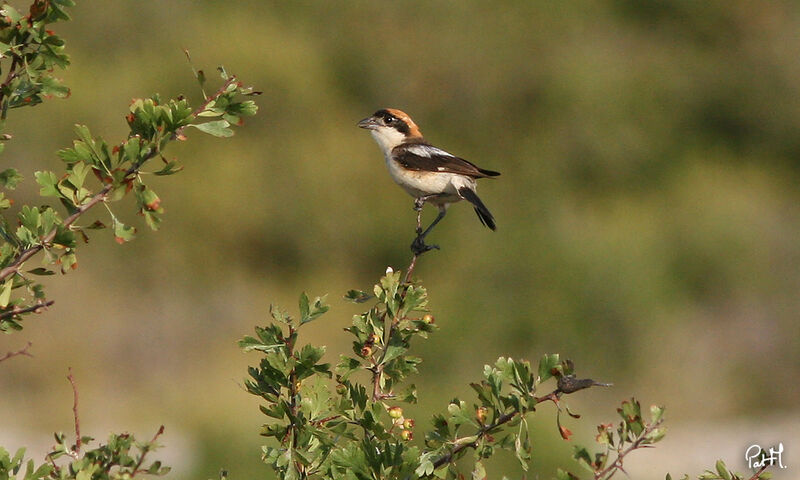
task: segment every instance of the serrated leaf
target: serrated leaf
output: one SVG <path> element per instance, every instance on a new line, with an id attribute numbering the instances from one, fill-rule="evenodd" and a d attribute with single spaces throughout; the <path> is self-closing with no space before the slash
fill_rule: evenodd
<path id="1" fill-rule="evenodd" d="M 83 162 L 78 162 L 73 164 L 68 172 L 68 175 L 67 179 L 75 188 L 80 189 L 83 185 L 86 176 L 89 172 L 92 169 Z"/>
<path id="2" fill-rule="evenodd" d="M 217 120 L 204 123 L 196 124 L 192 124 L 188 125 L 198 129 L 205 133 L 218 137 L 229 137 L 234 134 L 233 130 L 229 128 L 230 124 L 224 120 Z"/>
<path id="3" fill-rule="evenodd" d="M 121 244 L 132 240 L 135 236 L 136 228 L 126 225 L 121 222 L 115 220 L 114 225 L 114 230 L 115 240 Z"/>
<path id="4" fill-rule="evenodd" d="M 49 171 L 38 171 L 34 173 L 37 183 L 42 187 L 39 192 L 41 196 L 61 196 L 57 187 L 58 179 L 54 173 Z"/>
<path id="5" fill-rule="evenodd" d="M 545 354 L 540 360 L 538 367 L 538 375 L 541 383 L 545 381 L 553 376 L 553 371 L 559 363 L 560 359 L 559 354 Z"/>
<path id="6" fill-rule="evenodd" d="M 23 178 L 18 172 L 15 168 L 10 168 L 0 172 L 0 187 L 9 189 L 13 190 Z"/>
<path id="7" fill-rule="evenodd" d="M 13 274 L 5 281 L 3 285 L 2 290 L 0 290 L 0 308 L 6 308 L 10 301 L 11 293 L 13 285 Z"/>
<path id="8" fill-rule="evenodd" d="M 300 298 L 300 314 L 301 312 L 300 324 L 309 323 L 328 311 L 330 307 L 325 302 L 326 296 L 316 297 L 313 302 L 309 302 L 309 300 L 305 293 L 303 293 Z"/>
<path id="9" fill-rule="evenodd" d="M 397 335 L 393 335 L 390 340 L 390 343 L 387 345 L 383 359 L 383 363 L 387 363 L 405 353 L 408 349 L 403 343 L 402 339 L 400 339 Z"/>

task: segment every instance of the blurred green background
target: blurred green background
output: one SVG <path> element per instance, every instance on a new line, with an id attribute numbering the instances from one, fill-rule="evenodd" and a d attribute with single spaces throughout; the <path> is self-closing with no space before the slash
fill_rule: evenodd
<path id="1" fill-rule="evenodd" d="M 416 272 L 428 288 L 440 332 L 414 351 L 425 359 L 419 379 L 420 405 L 410 409 L 420 440 L 429 418 L 454 396 L 472 399 L 467 382 L 480 378 L 482 366 L 502 355 L 536 359 L 554 351 L 574 360 L 579 374 L 615 384 L 613 388 L 573 395 L 567 403 L 585 418 L 567 423 L 577 442 L 591 443 L 595 424 L 615 420 L 617 403 L 630 396 L 667 406 L 669 434 L 656 450 L 635 453 L 625 467 L 637 478 L 663 478 L 664 473 L 698 473 L 720 457 L 742 470 L 747 446 L 785 442 L 788 479 L 800 445 L 800 326 L 800 5 L 796 2 L 659 1 L 535 2 L 80 1 L 70 22 L 55 28 L 65 37 L 73 64 L 63 76 L 73 96 L 11 113 L 8 129 L 14 136 L 0 159 L 0 167 L 17 167 L 27 179 L 14 196 L 18 203 L 39 203 L 33 171 L 62 168 L 54 152 L 73 141 L 72 124 L 83 123 L 114 144 L 127 133 L 124 117 L 130 99 L 158 92 L 165 98 L 185 94 L 196 104 L 200 96 L 182 49 L 209 75 L 220 62 L 261 91 L 259 112 L 229 141 L 189 131 L 190 141 L 169 148 L 187 167 L 179 176 L 151 180 L 167 208 L 162 229 L 154 234 L 125 206 L 117 207 L 141 232 L 133 243 L 120 246 L 104 231 L 79 251 L 78 270 L 46 281 L 55 304 L 46 314 L 29 318 L 23 333 L 1 338 L 0 353 L 34 342 L 34 358 L 15 358 L 0 367 L 0 443 L 10 450 L 26 444 L 40 460 L 55 430 L 71 431 L 72 397 L 65 370 L 72 365 L 79 385 L 82 431 L 102 439 L 111 431 L 129 430 L 148 439 L 162 423 L 167 426 L 160 455 L 175 468 L 172 478 L 211 478 L 226 467 L 234 479 L 273 475 L 260 461 L 258 402 L 240 387 L 248 365 L 258 357 L 241 353 L 234 342 L 266 321 L 270 302 L 294 309 L 300 292 L 329 295 L 333 308 L 304 340 L 327 345 L 331 363 L 351 347 L 342 330 L 359 309 L 339 299 L 350 288 L 369 289 L 387 267 L 406 268 L 413 231 L 412 200 L 390 180 L 377 145 L 354 123 L 381 107 L 397 107 L 409 112 L 432 142 L 504 176 L 480 183 L 479 192 L 497 218 L 498 232 L 485 230 L 467 205 L 456 205 L 428 240 L 443 247 L 423 257 Z M 533 478 L 552 478 L 556 465 L 570 466 L 571 443 L 559 438 L 549 405 L 535 417 Z M 523 475 L 511 454 L 490 464 L 490 477 Z"/>

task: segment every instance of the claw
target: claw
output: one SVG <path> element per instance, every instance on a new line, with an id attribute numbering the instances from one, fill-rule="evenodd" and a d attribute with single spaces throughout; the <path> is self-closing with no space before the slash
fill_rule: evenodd
<path id="1" fill-rule="evenodd" d="M 418 256 L 426 252 L 432 250 L 441 248 L 437 245 L 428 245 L 424 243 L 424 237 L 419 236 L 411 243 L 411 249 L 414 255 Z"/>

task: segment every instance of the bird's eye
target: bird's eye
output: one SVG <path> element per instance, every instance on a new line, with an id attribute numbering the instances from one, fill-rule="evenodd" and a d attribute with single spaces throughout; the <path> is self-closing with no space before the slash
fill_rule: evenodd
<path id="1" fill-rule="evenodd" d="M 394 122 L 396 119 L 394 116 L 388 115 L 385 118 L 384 116 L 384 120 L 386 124 L 390 124 Z"/>

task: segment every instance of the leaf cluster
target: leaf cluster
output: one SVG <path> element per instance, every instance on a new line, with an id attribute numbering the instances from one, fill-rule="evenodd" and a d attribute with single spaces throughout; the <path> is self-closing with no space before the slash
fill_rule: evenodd
<path id="1" fill-rule="evenodd" d="M 163 431 L 163 426 L 151 441 L 138 441 L 131 433 L 111 434 L 106 442 L 93 449 L 81 451 L 73 445 L 69 445 L 66 435 L 59 433 L 55 434 L 56 445 L 47 456 L 47 462 L 37 467 L 31 459 L 24 461 L 25 449 L 21 447 L 13 457 L 4 448 L 0 447 L 0 479 L 5 480 L 15 479 L 22 480 L 121 480 L 143 475 L 164 475 L 171 471 L 169 467 L 163 467 L 160 461 L 147 462 L 146 455 L 158 447 L 156 440 Z M 87 436 L 80 439 L 85 446 L 94 440 Z"/>
<path id="2" fill-rule="evenodd" d="M 444 412 L 434 416 L 431 430 L 419 436 L 423 443 L 414 443 L 416 420 L 406 416 L 398 402 L 416 403 L 416 387 L 407 380 L 417 372 L 421 359 L 408 353 L 415 338 L 424 339 L 437 330 L 433 316 L 427 311 L 428 299 L 426 289 L 420 285 L 401 283 L 401 273 L 389 270 L 369 292 L 350 290 L 344 297 L 356 303 L 373 302 L 368 310 L 353 317 L 351 325 L 344 330 L 353 337 L 352 355 L 343 355 L 333 371 L 321 360 L 326 348 L 309 345 L 297 346 L 299 328 L 329 310 L 322 297 L 311 302 L 305 294 L 300 297 L 298 321 L 277 307 L 271 307 L 272 324 L 256 328 L 256 335 L 243 338 L 239 343 L 242 349 L 263 355 L 258 367 L 250 367 L 245 389 L 262 399 L 261 411 L 272 420 L 262 427 L 261 433 L 276 443 L 263 446 L 263 459 L 283 478 L 389 479 L 434 477 L 456 479 L 461 475 L 457 461 L 471 451 L 474 456 L 472 472 L 478 478 L 485 478 L 484 460 L 503 448 L 513 452 L 526 470 L 530 459 L 531 446 L 526 418 L 542 401 L 552 401 L 561 409 L 560 379 L 573 375 L 571 363 L 553 355 L 545 355 L 535 371 L 527 361 L 502 358 L 484 368 L 484 379 L 471 385 L 478 399 L 470 404 L 457 398 L 451 401 Z M 540 383 L 555 380 L 559 383 L 544 396 L 535 396 Z"/>
<path id="3" fill-rule="evenodd" d="M 5 78 L 0 87 L 0 129 L 1 131 L 9 109 L 27 106 L 34 106 L 51 97 L 64 98 L 69 95 L 69 89 L 53 74 L 55 68 L 66 68 L 69 64 L 69 58 L 64 52 L 64 41 L 48 27 L 53 23 L 70 18 L 65 9 L 74 6 L 73 0 L 36 0 L 31 4 L 28 14 L 23 14 L 7 3 L 0 6 L 0 75 L 4 74 Z M 0 142 L 0 153 L 5 145 Z M 6 140 L 11 137 L 5 136 L 1 139 Z"/>
<path id="4" fill-rule="evenodd" d="M 597 426 L 597 433 L 595 440 L 602 449 L 592 455 L 588 448 L 578 445 L 574 447 L 573 457 L 581 467 L 592 473 L 594 480 L 605 480 L 610 478 L 618 471 L 624 471 L 623 464 L 625 456 L 638 449 L 650 447 L 665 437 L 666 430 L 663 424 L 664 407 L 654 405 L 650 407 L 650 418 L 648 422 L 643 418 L 640 404 L 635 398 L 622 402 L 621 406 L 617 411 L 622 419 L 616 426 L 612 423 L 604 423 Z M 558 480 L 572 480 L 580 478 L 572 473 L 559 469 L 557 476 Z"/>
<path id="5" fill-rule="evenodd" d="M 161 165 L 149 173 L 159 176 L 171 175 L 183 169 L 175 160 L 168 160 L 162 153 L 170 141 L 186 139 L 183 132 L 186 127 L 192 126 L 212 135 L 229 136 L 233 131 L 221 132 L 200 117 L 256 114 L 257 108 L 252 100 L 241 98 L 255 94 L 252 89 L 243 87 L 237 79 L 224 73 L 224 85 L 197 109 L 193 109 L 185 98 L 171 99 L 165 102 L 157 95 L 144 99 L 134 99 L 125 118 L 130 128 L 128 138 L 115 145 L 109 145 L 103 138 L 93 136 L 88 127 L 79 124 L 75 129 L 77 138 L 71 147 L 60 150 L 57 154 L 65 164 L 65 172 L 59 175 L 51 171 L 38 171 L 34 175 L 42 197 L 55 197 L 66 211 L 64 218 L 51 206 L 21 206 L 14 224 L 1 214 L 12 207 L 12 201 L 0 192 L 0 312 L 0 331 L 20 330 L 22 316 L 34 311 L 46 302 L 42 285 L 30 279 L 29 275 L 52 275 L 54 265 L 63 273 L 77 267 L 76 249 L 80 240 L 88 242 L 90 230 L 110 227 L 118 244 L 134 239 L 136 228 L 122 221 L 108 205 L 132 193 L 135 199 L 137 212 L 151 229 L 157 230 L 164 211 L 162 200 L 146 182 L 144 169 L 153 159 L 161 159 Z M 105 205 L 109 220 L 79 225 L 76 220 L 88 210 L 99 203 Z M 0 173 L 0 188 L 13 189 L 23 178 L 16 169 L 8 169 Z M 40 251 L 44 253 L 41 266 L 23 272 L 21 268 L 26 260 Z M 11 292 L 19 287 L 27 287 L 27 294 L 14 296 Z"/>
<path id="6" fill-rule="evenodd" d="M 772 472 L 766 470 L 766 465 L 751 475 L 745 475 L 729 470 L 725 463 L 721 460 L 718 460 L 713 470 L 707 470 L 696 478 L 699 480 L 769 480 L 772 478 Z M 673 478 L 670 474 L 666 474 L 665 480 L 672 480 Z M 679 480 L 689 480 L 689 475 L 685 475 Z"/>

